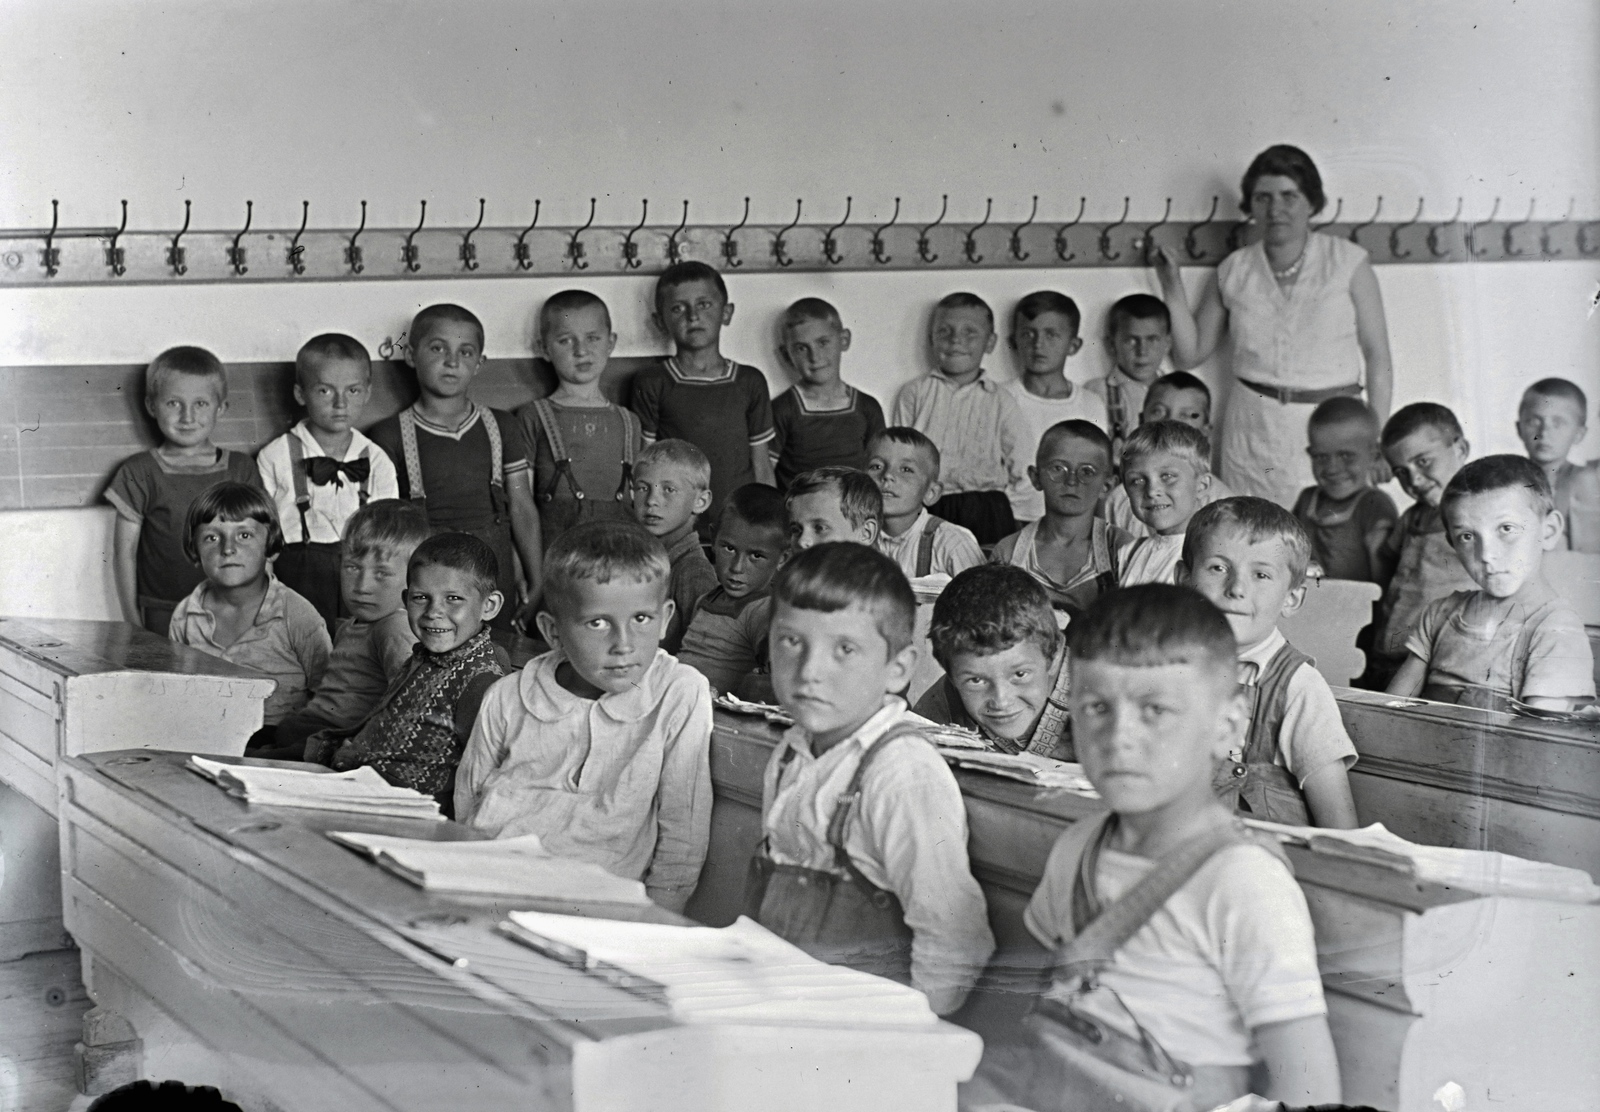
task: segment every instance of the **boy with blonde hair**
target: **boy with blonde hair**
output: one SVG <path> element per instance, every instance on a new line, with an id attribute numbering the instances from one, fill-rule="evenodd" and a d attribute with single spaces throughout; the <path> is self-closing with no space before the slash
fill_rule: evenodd
<path id="1" fill-rule="evenodd" d="M 770 445 L 777 487 L 784 491 L 799 474 L 825 466 L 865 467 L 871 440 L 885 428 L 884 415 L 876 398 L 842 382 L 840 368 L 843 353 L 850 349 L 851 335 L 832 303 L 809 296 L 793 302 L 783 313 L 780 355 L 799 381 L 772 401 L 774 437 Z"/>
<path id="2" fill-rule="evenodd" d="M 880 531 L 883 511 L 883 497 L 878 485 L 864 472 L 853 468 L 828 467 L 801 474 L 791 485 L 785 499 L 792 549 L 799 551 L 824 543 L 838 541 L 874 546 Z"/>
<path id="3" fill-rule="evenodd" d="M 1315 485 L 1300 492 L 1292 511 L 1309 534 L 1316 562 L 1327 578 L 1378 582 L 1383 563 L 1380 553 L 1400 516 L 1391 498 L 1373 485 L 1374 473 L 1381 459 L 1379 448 L 1379 423 L 1375 413 L 1358 398 L 1345 396 L 1326 400 L 1315 407 L 1308 421 L 1308 448 Z"/>
<path id="4" fill-rule="evenodd" d="M 695 603 L 718 585 L 715 570 L 702 549 L 696 523 L 712 506 L 712 466 L 705 453 L 687 440 L 667 439 L 649 443 L 641 453 L 633 471 L 632 509 L 637 522 L 664 544 L 670 561 L 668 594 L 675 605 L 665 618 L 660 647 L 670 653 L 677 653 Z"/>
<path id="5" fill-rule="evenodd" d="M 1198 430 L 1209 439 L 1212 435 L 1210 390 L 1203 380 L 1186 371 L 1175 371 L 1156 379 L 1143 394 L 1144 402 L 1138 417 L 1139 425 L 1166 420 L 1175 420 Z M 1147 537 L 1151 530 L 1134 513 L 1126 490 L 1119 482 L 1111 488 L 1104 502 L 1103 513 L 1107 521 L 1132 537 Z M 1202 505 L 1232 496 L 1232 492 L 1213 471 L 1210 485 L 1203 496 Z M 1114 459 L 1120 460 L 1124 442 L 1116 442 L 1114 446 Z"/>
<path id="6" fill-rule="evenodd" d="M 1131 544 L 1119 561 L 1119 586 L 1173 582 L 1188 522 L 1197 509 L 1205 504 L 1212 482 L 1209 440 L 1202 431 L 1177 420 L 1160 420 L 1139 426 L 1125 441 L 1122 463 L 1122 482 L 1134 514 L 1150 533 Z"/>

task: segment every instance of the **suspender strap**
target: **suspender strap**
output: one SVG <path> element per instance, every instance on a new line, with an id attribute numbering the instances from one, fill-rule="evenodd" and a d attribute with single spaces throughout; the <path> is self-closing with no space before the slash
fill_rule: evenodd
<path id="1" fill-rule="evenodd" d="M 480 407 L 478 412 L 489 441 L 491 453 L 490 485 L 504 487 L 503 467 L 503 448 L 500 427 L 493 411 Z"/>
<path id="2" fill-rule="evenodd" d="M 572 462 L 555 417 L 554 408 L 547 398 L 539 398 L 532 403 L 537 422 L 549 446 L 554 464 L 554 470 L 549 480 L 537 493 L 540 501 L 549 502 L 554 499 L 556 491 L 564 477 L 575 498 L 581 500 L 586 496 L 577 483 L 572 468 Z"/>
<path id="3" fill-rule="evenodd" d="M 915 576 L 920 577 L 929 575 L 932 567 L 932 554 L 934 539 L 942 523 L 940 519 L 930 514 L 928 522 L 924 527 L 918 541 Z"/>
<path id="4" fill-rule="evenodd" d="M 414 501 L 424 501 L 426 497 L 417 443 L 416 419 L 412 408 L 407 408 L 398 415 L 401 438 L 403 462 L 406 472 L 409 498 Z"/>
<path id="5" fill-rule="evenodd" d="M 368 474 L 362 480 L 358 489 L 358 507 L 364 507 L 370 499 L 371 486 L 373 475 L 372 447 L 370 443 L 362 450 L 362 457 L 368 461 Z"/>
<path id="6" fill-rule="evenodd" d="M 637 416 L 627 409 L 619 406 L 614 406 L 622 421 L 623 431 L 623 453 L 620 482 L 614 498 L 620 502 L 627 502 L 631 496 L 631 484 L 636 455 L 635 446 L 639 442 L 641 430 Z"/>
<path id="7" fill-rule="evenodd" d="M 854 880 L 871 888 L 876 887 L 862 874 L 849 857 L 844 845 L 844 838 L 860 797 L 862 784 L 867 770 L 889 743 L 902 736 L 917 736 L 920 732 L 916 723 L 902 723 L 888 728 L 863 754 L 845 792 L 838 799 L 827 833 L 829 843 L 835 850 L 835 864 L 849 874 Z"/>
<path id="8" fill-rule="evenodd" d="M 287 435 L 288 441 L 288 449 L 296 507 L 298 512 L 302 534 L 302 542 L 310 543 L 310 535 L 307 519 L 307 512 L 310 505 L 310 498 L 308 484 L 303 463 L 305 457 L 303 445 L 292 429 Z"/>

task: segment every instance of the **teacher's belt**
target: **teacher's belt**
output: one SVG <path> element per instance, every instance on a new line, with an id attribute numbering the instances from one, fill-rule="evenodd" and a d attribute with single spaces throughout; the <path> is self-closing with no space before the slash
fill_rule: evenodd
<path id="1" fill-rule="evenodd" d="M 1237 381 L 1263 396 L 1276 400 L 1281 404 L 1317 404 L 1335 397 L 1359 396 L 1363 389 L 1358 382 L 1341 386 L 1321 389 L 1300 389 L 1281 387 L 1254 382 L 1240 378 Z"/>

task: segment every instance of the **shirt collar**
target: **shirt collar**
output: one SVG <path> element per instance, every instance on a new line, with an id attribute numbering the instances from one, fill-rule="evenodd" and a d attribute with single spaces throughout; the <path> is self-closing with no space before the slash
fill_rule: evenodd
<path id="1" fill-rule="evenodd" d="M 697 611 L 704 611 L 723 616 L 735 617 L 741 614 L 747 607 L 764 598 L 768 597 L 769 591 L 765 589 L 749 593 L 739 598 L 728 597 L 726 590 L 720 584 L 704 597 L 696 606 Z"/>
<path id="2" fill-rule="evenodd" d="M 414 403 L 410 410 L 413 419 L 417 425 L 434 435 L 459 440 L 468 433 L 481 418 L 483 410 L 473 402 L 469 401 L 469 415 L 456 429 L 450 429 L 429 421 L 420 411 Z"/>
<path id="3" fill-rule="evenodd" d="M 724 357 L 724 364 L 722 372 L 715 377 L 707 378 L 688 376 L 682 372 L 675 358 L 669 358 L 664 361 L 664 365 L 670 374 L 677 382 L 702 385 L 726 382 L 732 380 L 736 376 L 737 364 L 730 358 Z"/>
<path id="4" fill-rule="evenodd" d="M 286 609 L 287 589 L 268 571 L 268 587 L 252 624 L 253 628 L 264 626 L 276 620 L 286 620 Z M 202 585 L 197 610 L 214 630 L 216 617 L 207 604 L 208 586 Z"/>
<path id="5" fill-rule="evenodd" d="M 482 651 L 490 641 L 490 633 L 488 627 L 483 627 L 469 640 L 443 653 L 436 653 L 426 649 L 420 641 L 416 643 L 413 649 L 414 658 L 420 662 L 435 667 L 447 667 L 466 657 Z"/>
<path id="6" fill-rule="evenodd" d="M 871 748 L 907 711 L 907 703 L 899 696 L 888 696 L 882 707 L 839 744 L 830 749 L 829 753 L 853 746 L 863 751 Z M 797 724 L 784 734 L 784 741 L 798 753 L 813 760 L 818 759 L 812 752 L 810 732 Z"/>
<path id="7" fill-rule="evenodd" d="M 1238 660 L 1242 663 L 1253 663 L 1263 670 L 1271 659 L 1286 643 L 1286 636 L 1275 626 L 1269 635 L 1255 646 L 1242 650 L 1238 654 Z"/>
<path id="8" fill-rule="evenodd" d="M 311 431 L 307 420 L 302 419 L 291 428 L 290 432 L 302 442 L 305 458 L 311 458 L 328 455 Z M 358 429 L 352 429 L 350 443 L 343 458 L 339 462 L 344 462 L 361 457 L 366 454 L 366 447 L 371 441 Z"/>
<path id="9" fill-rule="evenodd" d="M 686 554 L 692 549 L 701 547 L 697 531 L 692 528 L 684 536 L 667 549 L 669 560 L 674 562 L 681 556 Z"/>
<path id="10" fill-rule="evenodd" d="M 588 705 L 593 705 L 615 722 L 631 722 L 644 718 L 660 702 L 660 690 L 676 661 L 664 651 L 659 649 L 638 683 L 623 693 L 605 693 L 598 699 L 587 699 L 570 692 L 559 683 L 556 677 L 557 667 L 569 659 L 558 649 L 541 655 L 525 666 L 518 681 L 519 693 L 526 710 L 539 721 L 552 723 L 583 713 Z"/>
<path id="11" fill-rule="evenodd" d="M 932 512 L 924 505 L 909 528 L 897 537 L 892 537 L 883 532 L 879 532 L 879 540 L 882 544 L 887 554 L 892 554 L 915 539 L 919 541 L 928 520 Z"/>
<path id="12" fill-rule="evenodd" d="M 944 372 L 938 368 L 934 368 L 930 374 L 931 379 L 942 383 L 954 390 L 965 389 L 974 386 L 981 388 L 985 392 L 992 393 L 999 387 L 989 375 L 987 368 L 980 368 L 978 376 L 974 381 L 964 386 L 956 383 Z"/>

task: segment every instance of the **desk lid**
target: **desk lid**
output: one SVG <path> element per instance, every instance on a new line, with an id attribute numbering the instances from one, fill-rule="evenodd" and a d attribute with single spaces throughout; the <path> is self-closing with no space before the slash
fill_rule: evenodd
<path id="1" fill-rule="evenodd" d="M 192 648 L 174 643 L 128 623 L 65 619 L 0 617 L 0 648 L 10 649 L 65 677 L 128 672 L 192 675 L 253 682 L 263 686 L 262 696 L 268 695 L 274 682 L 262 674 Z"/>

